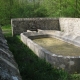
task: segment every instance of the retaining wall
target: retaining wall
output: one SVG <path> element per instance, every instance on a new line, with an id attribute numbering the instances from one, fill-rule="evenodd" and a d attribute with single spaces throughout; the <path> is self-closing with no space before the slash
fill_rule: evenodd
<path id="1" fill-rule="evenodd" d="M 7 42 L 4 37 L 2 33 L 1 27 L 0 29 L 0 80 L 22 80 L 19 72 L 17 63 L 16 63 L 12 54 L 10 50 L 9 49 L 8 44 L 7 46 Z"/>
<path id="2" fill-rule="evenodd" d="M 53 18 L 19 18 L 15 19 L 11 19 L 12 33 L 14 35 L 19 34 L 23 32 L 27 32 L 26 31 L 31 29 L 31 27 L 35 27 L 34 26 L 39 29 L 46 30 L 60 30 L 59 21 L 59 19 Z M 31 25 L 32 24 L 34 25 Z"/>

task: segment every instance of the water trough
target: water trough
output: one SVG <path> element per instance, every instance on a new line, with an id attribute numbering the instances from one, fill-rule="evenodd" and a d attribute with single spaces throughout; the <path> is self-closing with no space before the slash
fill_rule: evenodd
<path id="1" fill-rule="evenodd" d="M 69 72 L 69 73 L 73 73 L 78 72 L 76 73 L 80 72 L 80 56 L 78 55 L 75 56 L 73 55 L 68 56 L 70 55 L 63 56 L 65 55 L 56 54 L 49 51 L 45 48 L 39 45 L 33 41 L 31 40 L 37 36 L 42 36 L 46 37 L 47 36 L 53 38 L 51 37 L 55 38 L 59 39 L 59 40 L 67 42 L 68 44 L 72 44 L 76 46 L 76 47 L 80 47 L 80 43 L 78 39 L 79 39 L 79 36 L 74 36 L 76 37 L 72 36 L 74 35 L 64 34 L 64 32 L 52 30 L 38 30 L 38 32 L 33 31 L 29 31 L 21 33 L 21 38 L 22 42 L 28 46 L 37 56 L 41 58 L 46 60 L 47 62 L 51 63 L 53 67 L 54 67 L 54 66 L 58 68 L 58 69 L 61 68 Z"/>

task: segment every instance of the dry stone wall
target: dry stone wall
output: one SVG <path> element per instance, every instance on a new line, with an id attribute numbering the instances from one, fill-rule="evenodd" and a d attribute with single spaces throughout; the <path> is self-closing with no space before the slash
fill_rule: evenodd
<path id="1" fill-rule="evenodd" d="M 17 63 L 16 63 L 12 54 L 10 50 L 9 49 L 8 44 L 7 46 L 7 42 L 4 37 L 2 33 L 1 27 L 0 29 L 0 80 L 22 80 L 19 72 Z"/>
<path id="2" fill-rule="evenodd" d="M 11 20 L 12 30 L 12 34 L 14 35 L 19 34 L 23 32 L 27 32 L 26 31 L 31 29 L 32 25 L 31 25 L 32 23 L 34 28 L 34 25 L 37 29 L 48 30 L 60 30 L 59 21 L 59 19 L 53 18 L 16 18 L 18 19 L 13 19 Z"/>

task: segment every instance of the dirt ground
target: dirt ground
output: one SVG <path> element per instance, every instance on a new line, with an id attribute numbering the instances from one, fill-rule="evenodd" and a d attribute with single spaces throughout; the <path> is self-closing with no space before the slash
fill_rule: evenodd
<path id="1" fill-rule="evenodd" d="M 34 39 L 33 41 L 41 46 L 45 48 L 51 52 L 53 53 L 62 55 L 67 56 L 80 56 L 80 47 L 77 47 L 73 45 L 58 39 L 54 38 L 41 38 L 39 39 Z"/>

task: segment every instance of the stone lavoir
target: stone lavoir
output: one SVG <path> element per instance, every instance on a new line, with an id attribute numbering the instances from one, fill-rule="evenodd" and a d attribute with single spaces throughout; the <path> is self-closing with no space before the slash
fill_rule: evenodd
<path id="1" fill-rule="evenodd" d="M 31 36 L 46 35 L 51 36 L 49 37 L 54 37 L 64 41 L 70 44 L 72 44 L 76 46 L 80 47 L 80 18 L 58 18 L 60 19 L 56 18 L 16 18 L 11 20 L 12 30 L 12 34 L 13 36 L 17 34 L 20 34 L 21 32 L 21 39 L 23 42 L 24 43 L 28 46 L 33 50 L 35 54 L 41 58 L 46 58 L 44 59 L 52 64 L 52 65 L 57 67 L 58 68 L 62 68 L 71 73 L 80 72 L 80 55 L 75 56 L 71 56 L 67 55 L 68 56 L 58 55 L 54 53 L 53 54 L 47 50 L 43 48 L 37 44 L 36 44 L 31 40 Z M 32 31 L 31 30 L 32 26 L 33 27 L 36 27 L 37 31 L 38 32 Z M 32 25 L 29 24 L 34 24 Z M 29 30 L 31 31 L 28 31 Z"/>

